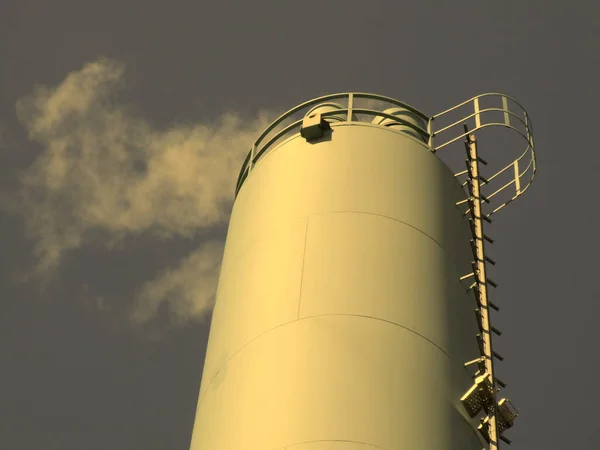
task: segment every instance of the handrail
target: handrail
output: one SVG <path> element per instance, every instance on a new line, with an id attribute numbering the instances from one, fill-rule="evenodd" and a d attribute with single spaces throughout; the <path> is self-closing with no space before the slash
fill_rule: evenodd
<path id="1" fill-rule="evenodd" d="M 415 114 L 427 124 L 431 118 L 410 105 L 392 98 L 376 94 L 357 92 L 346 92 L 326 95 L 307 101 L 291 109 L 278 117 L 259 135 L 245 159 L 240 171 L 236 185 L 236 195 L 255 164 L 274 144 L 296 129 L 301 127 L 304 114 L 297 120 L 287 125 L 266 141 L 267 136 L 288 119 L 297 114 L 308 111 L 311 107 L 328 101 L 345 99 L 346 107 L 322 113 L 323 117 L 343 115 L 346 117 L 346 122 L 354 122 L 353 117 L 354 113 L 372 116 L 380 116 L 394 120 L 413 129 L 429 139 L 429 130 L 418 127 L 395 116 L 382 112 L 391 107 L 400 107 Z M 387 103 L 387 107 L 377 110 L 368 108 L 354 107 L 354 99 L 374 100 Z"/>

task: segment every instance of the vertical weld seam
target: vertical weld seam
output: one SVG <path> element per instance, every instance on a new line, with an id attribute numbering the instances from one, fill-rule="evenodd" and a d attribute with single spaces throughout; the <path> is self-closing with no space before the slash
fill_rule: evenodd
<path id="1" fill-rule="evenodd" d="M 300 283 L 298 298 L 297 320 L 298 319 L 300 318 L 300 312 L 302 292 L 303 280 L 305 262 L 307 242 L 308 222 L 309 219 L 307 215 L 306 219 L 305 228 L 304 246 L 302 258 L 302 263 Z"/>

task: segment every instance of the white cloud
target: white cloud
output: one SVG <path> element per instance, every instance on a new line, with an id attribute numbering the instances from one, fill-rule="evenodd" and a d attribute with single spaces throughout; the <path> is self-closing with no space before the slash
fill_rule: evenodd
<path id="1" fill-rule="evenodd" d="M 71 73 L 56 87 L 36 87 L 32 94 L 17 103 L 18 117 L 27 130 L 30 138 L 43 146 L 43 151 L 22 176 L 22 207 L 29 236 L 35 240 L 36 275 L 48 275 L 58 267 L 65 252 L 79 248 L 88 242 L 91 231 L 102 231 L 109 242 L 131 234 L 151 231 L 164 238 L 186 236 L 227 222 L 235 181 L 242 161 L 252 142 L 268 124 L 267 114 L 245 121 L 237 114 L 226 114 L 213 123 L 174 126 L 166 130 L 157 130 L 116 101 L 116 93 L 122 82 L 124 70 L 123 65 L 108 59 L 98 59 Z M 158 278 L 141 288 L 134 318 L 139 321 L 150 318 L 162 302 L 168 302 L 179 318 L 201 315 L 212 305 L 223 243 L 207 242 L 175 268 L 171 268 Z"/>

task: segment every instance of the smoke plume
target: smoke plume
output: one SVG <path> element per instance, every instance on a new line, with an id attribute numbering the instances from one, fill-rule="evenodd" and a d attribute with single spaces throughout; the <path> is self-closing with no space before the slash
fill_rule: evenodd
<path id="1" fill-rule="evenodd" d="M 112 60 L 101 58 L 71 73 L 56 87 L 38 87 L 28 96 L 17 103 L 17 113 L 30 138 L 42 145 L 43 151 L 22 176 L 22 205 L 28 234 L 35 241 L 36 275 L 48 276 L 58 268 L 65 253 L 87 245 L 92 234 L 105 236 L 107 244 L 134 234 L 152 232 L 164 238 L 186 237 L 227 222 L 234 184 L 242 161 L 252 142 L 269 122 L 266 113 L 249 121 L 234 114 L 226 114 L 213 123 L 173 126 L 165 130 L 157 130 L 117 101 L 116 93 L 123 84 L 124 66 Z M 133 318 L 137 321 L 149 320 L 164 301 L 182 320 L 202 316 L 213 302 L 223 243 L 209 240 L 175 267 L 166 268 L 162 275 L 140 287 Z"/>

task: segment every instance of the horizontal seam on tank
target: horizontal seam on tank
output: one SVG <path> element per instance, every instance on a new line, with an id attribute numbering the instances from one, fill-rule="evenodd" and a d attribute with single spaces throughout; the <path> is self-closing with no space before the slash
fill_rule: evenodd
<path id="1" fill-rule="evenodd" d="M 447 253 L 444 247 L 434 238 L 422 230 L 408 223 L 398 219 L 382 214 L 364 211 L 346 210 L 340 210 L 336 211 L 328 211 L 316 213 L 307 217 L 337 213 L 353 213 L 369 215 L 377 216 L 389 219 L 396 222 L 407 226 L 419 232 L 434 242 L 442 251 L 446 256 Z M 453 258 L 449 256 L 449 260 L 453 262 L 454 267 L 458 274 L 458 265 L 457 261 Z"/>
<path id="2" fill-rule="evenodd" d="M 448 358 L 452 359 L 450 355 L 446 351 L 431 340 L 418 332 L 410 328 L 395 322 L 389 320 L 367 315 L 361 314 L 335 313 L 337 314 L 322 314 L 310 316 L 303 317 L 302 319 L 297 319 L 299 320 L 317 317 L 336 316 L 346 316 L 366 318 L 388 323 L 411 332 L 429 342 L 445 354 Z"/>
<path id="3" fill-rule="evenodd" d="M 247 346 L 265 335 L 279 328 L 283 327 L 292 323 L 312 318 L 334 316 L 343 316 L 360 317 L 385 322 L 413 333 L 427 341 L 438 349 L 451 360 L 453 358 L 447 352 L 432 341 L 419 333 L 409 328 L 392 321 L 371 316 L 356 314 L 339 313 L 335 314 L 323 314 L 308 316 L 292 320 L 278 325 L 262 332 L 248 341 L 236 350 L 216 372 L 211 379 L 207 387 L 198 403 L 198 409 L 217 376 L 220 372 L 222 368 L 226 366 L 235 356 Z"/>
<path id="4" fill-rule="evenodd" d="M 408 223 L 403 221 L 383 214 L 364 211 L 346 210 L 331 210 L 333 211 L 328 211 L 312 214 L 312 216 L 324 215 L 328 214 L 339 213 L 352 213 L 370 215 L 377 216 L 389 219 L 396 222 L 403 224 L 410 227 L 424 235 L 430 239 L 434 242 L 445 252 L 445 251 L 441 244 L 434 238 L 422 230 Z"/>
<path id="5" fill-rule="evenodd" d="M 308 228 L 308 221 L 311 217 L 335 213 L 352 213 L 370 215 L 386 218 L 398 223 L 403 224 L 419 232 L 434 242 L 442 251 L 446 256 L 447 253 L 444 247 L 434 238 L 418 228 L 408 223 L 392 217 L 382 214 L 364 211 L 346 210 L 338 210 L 336 211 L 328 211 L 315 213 L 311 215 L 298 217 L 298 219 L 306 219 Z M 220 273 L 219 279 L 223 278 L 224 274 L 232 270 L 245 255 L 241 255 L 235 262 L 229 265 L 229 266 L 224 272 Z M 457 274 L 459 273 L 457 262 L 453 257 L 448 258 L 452 261 Z M 219 282 L 215 294 L 215 299 L 217 299 L 222 286 Z M 258 240 L 251 245 L 248 250 L 262 241 Z M 306 232 L 305 234 L 305 251 L 306 249 Z M 464 287 L 462 283 L 460 283 Z M 303 264 L 304 266 L 304 259 Z"/>
<path id="6" fill-rule="evenodd" d="M 372 447 L 378 448 L 382 448 L 381 446 L 360 441 L 349 440 L 337 439 L 323 439 L 319 440 L 315 440 L 298 442 L 293 444 L 285 445 L 284 450 L 290 449 L 295 446 L 300 445 L 321 442 L 334 442 L 351 443 L 355 443 L 361 445 L 366 445 Z"/>

